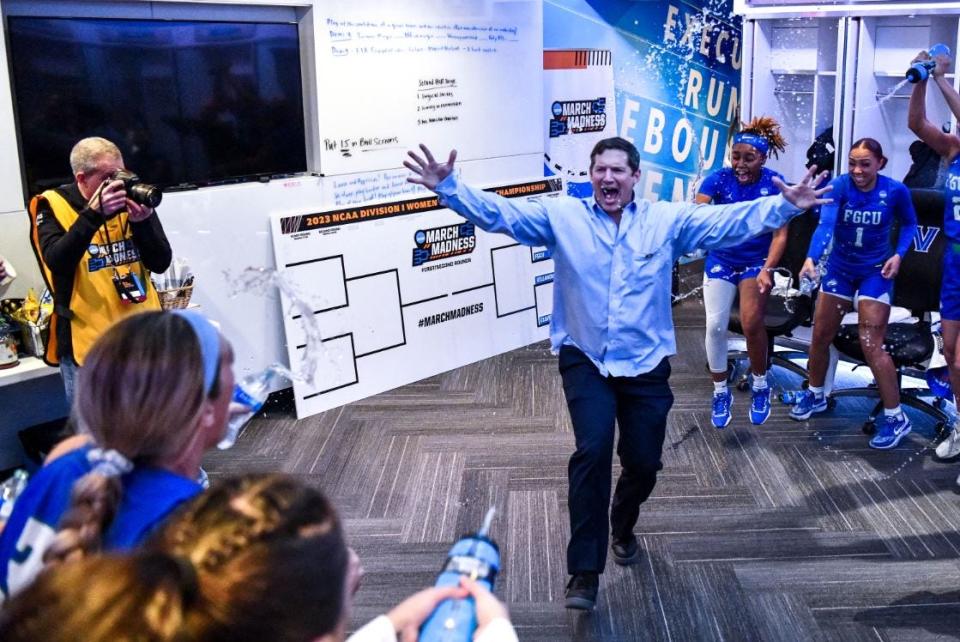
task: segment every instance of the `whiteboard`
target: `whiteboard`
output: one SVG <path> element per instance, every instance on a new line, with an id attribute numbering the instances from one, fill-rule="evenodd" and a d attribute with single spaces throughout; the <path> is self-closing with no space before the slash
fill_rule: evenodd
<path id="1" fill-rule="evenodd" d="M 523 246 L 505 235 L 487 233 L 440 204 L 435 194 L 412 199 L 293 215 L 273 214 L 270 221 L 277 270 L 302 303 L 296 306 L 286 291 L 281 296 L 284 329 L 290 370 L 314 379 L 293 381 L 298 419 L 548 338 L 553 302 L 553 262 L 547 248 Z M 495 191 L 509 198 L 529 199 L 558 197 L 562 185 L 558 179 L 542 179 L 496 186 Z"/>
<path id="2" fill-rule="evenodd" d="M 463 161 L 543 152 L 539 106 L 542 101 L 542 3 L 528 0 L 496 2 L 488 0 L 443 1 L 339 0 L 320 4 L 317 30 L 318 125 L 320 141 L 320 172 L 326 176 L 398 168 L 405 152 L 422 142 L 435 149 L 448 149 L 455 144 Z"/>

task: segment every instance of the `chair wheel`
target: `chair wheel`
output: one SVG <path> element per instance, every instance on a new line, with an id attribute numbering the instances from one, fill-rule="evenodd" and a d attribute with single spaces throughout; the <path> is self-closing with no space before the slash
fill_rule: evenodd
<path id="1" fill-rule="evenodd" d="M 739 380 L 736 385 L 737 390 L 742 391 L 747 391 L 750 387 L 750 383 L 748 379 L 744 377 Z"/>
<path id="2" fill-rule="evenodd" d="M 941 421 L 934 426 L 934 430 L 937 438 L 941 440 L 946 438 L 950 432 L 945 423 Z"/>
<path id="3" fill-rule="evenodd" d="M 874 420 L 869 419 L 862 425 L 862 432 L 867 435 L 872 435 L 876 433 L 876 425 Z"/>

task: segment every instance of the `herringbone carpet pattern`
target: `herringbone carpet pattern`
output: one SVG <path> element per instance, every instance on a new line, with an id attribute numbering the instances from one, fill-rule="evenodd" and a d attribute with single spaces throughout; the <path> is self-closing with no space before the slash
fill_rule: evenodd
<path id="1" fill-rule="evenodd" d="M 665 467 L 653 496 L 643 507 L 637 530 L 645 554 L 639 565 L 624 569 L 610 564 L 602 579 L 597 611 L 584 616 L 562 608 L 568 528 L 566 464 L 574 445 L 555 360 L 545 343 L 521 349 L 298 422 L 289 409 L 275 409 L 256 419 L 233 450 L 211 455 L 205 463 L 212 477 L 253 470 L 286 471 L 322 488 L 334 499 L 367 572 L 352 613 L 355 625 L 385 611 L 412 591 L 431 584 L 454 538 L 477 527 L 489 505 L 499 508 L 492 530 L 504 557 L 496 592 L 508 604 L 521 640 L 872 640 L 942 640 L 960 637 L 960 498 L 952 491 L 959 467 L 931 459 L 932 422 L 910 410 L 916 430 L 895 452 L 869 450 L 859 427 L 873 401 L 843 398 L 835 409 L 807 423 L 792 422 L 779 402 L 764 427 L 751 426 L 746 418 L 749 393 L 736 393 L 734 422 L 722 432 L 709 423 L 710 384 L 704 370 L 702 307 L 693 299 L 675 310 L 680 353 L 672 360 L 675 398 L 664 450 Z M 798 378 L 778 370 L 772 377 L 775 389 L 797 386 Z"/>

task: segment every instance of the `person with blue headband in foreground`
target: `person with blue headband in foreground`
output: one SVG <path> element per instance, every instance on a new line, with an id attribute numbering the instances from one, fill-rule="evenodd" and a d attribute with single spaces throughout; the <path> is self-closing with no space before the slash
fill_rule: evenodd
<path id="1" fill-rule="evenodd" d="M 228 418 L 234 383 L 232 347 L 211 322 L 196 311 L 178 310 L 174 312 L 150 311 L 129 316 L 110 327 L 91 349 L 79 374 L 72 418 L 80 433 L 55 449 L 48 461 L 30 480 L 0 534 L 0 601 L 26 587 L 45 566 L 83 557 L 101 550 L 125 550 L 138 544 L 174 509 L 203 490 L 196 481 L 204 452 L 215 446 L 222 436 Z"/>
<path id="2" fill-rule="evenodd" d="M 614 562 L 624 566 L 640 561 L 639 545 L 634 532 L 640 506 L 653 491 L 660 468 L 668 412 L 672 405 L 669 357 L 676 353 L 671 304 L 672 265 L 681 254 L 735 244 L 776 229 L 807 208 L 828 202 L 812 167 L 796 186 L 773 179 L 782 195 L 726 205 L 656 202 L 635 198 L 635 189 L 641 177 L 639 151 L 623 137 L 599 140 L 590 154 L 591 197 L 582 199 L 567 197 L 530 201 L 507 198 L 469 186 L 454 173 L 455 149 L 445 162 L 438 162 L 424 144 L 403 163 L 414 175 L 407 179 L 437 193 L 442 204 L 489 232 L 504 233 L 524 245 L 548 247 L 554 262 L 555 274 L 550 332 L 552 348 L 557 354 L 576 445 L 568 467 L 571 534 L 566 563 L 571 577 L 565 596 L 566 608 L 590 610 L 595 606 L 611 533 Z M 611 507 L 611 469 L 616 423 L 620 434 L 617 450 L 622 467 Z"/>
<path id="3" fill-rule="evenodd" d="M 746 341 L 752 376 L 752 394 L 749 417 L 752 424 L 764 424 L 770 414 L 770 389 L 766 381 L 768 340 L 764 320 L 768 298 L 773 285 L 772 274 L 783 255 L 787 240 L 787 225 L 772 232 L 768 232 L 736 245 L 710 250 L 705 261 L 703 295 L 706 320 L 705 342 L 708 364 L 714 385 L 711 421 L 716 428 L 722 429 L 730 423 L 733 397 L 728 389 L 727 336 L 731 307 L 738 292 L 741 323 Z M 732 138 L 731 165 L 709 174 L 699 188 L 694 202 L 722 204 L 749 201 L 780 192 L 773 179 L 784 180 L 782 175 L 765 167 L 769 155 L 776 157 L 786 146 L 778 123 L 771 117 L 756 117 Z"/>

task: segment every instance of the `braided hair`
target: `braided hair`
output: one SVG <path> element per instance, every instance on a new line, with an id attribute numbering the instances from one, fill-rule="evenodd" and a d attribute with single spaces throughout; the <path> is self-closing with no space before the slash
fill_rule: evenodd
<path id="1" fill-rule="evenodd" d="M 306 641 L 333 631 L 339 623 L 344 606 L 348 551 L 335 509 L 321 493 L 283 474 L 247 475 L 225 481 L 193 500 L 147 544 L 150 549 L 164 551 L 190 561 L 200 577 L 198 603 L 186 620 L 186 628 L 198 634 L 197 638 Z"/>
<path id="2" fill-rule="evenodd" d="M 94 556 L 44 571 L 32 585 L 14 597 L 0 614 L 0 638 L 8 642 L 62 642 L 78 639 L 100 642 L 128 639 L 147 642 L 245 641 L 303 642 L 329 634 L 341 626 L 345 607 L 348 552 L 337 514 L 322 493 L 282 474 L 252 474 L 223 481 L 185 505 L 140 551 L 129 555 Z"/>
<path id="3" fill-rule="evenodd" d="M 779 153 L 785 150 L 787 144 L 781 133 L 781 126 L 775 119 L 769 116 L 759 116 L 754 118 L 747 123 L 742 124 L 741 128 L 739 133 L 750 134 L 754 134 L 763 137 L 769 143 L 769 150 L 775 159 L 779 157 Z"/>
<path id="4" fill-rule="evenodd" d="M 81 557 L 98 550 L 122 499 L 121 477 L 136 465 L 153 463 L 183 451 L 196 436 L 195 427 L 206 400 L 217 395 L 219 386 L 215 383 L 209 394 L 205 393 L 203 357 L 197 335 L 184 318 L 168 312 L 151 311 L 130 316 L 113 325 L 92 347 L 79 374 L 73 420 L 82 432 L 90 434 L 99 447 L 88 454 L 91 470 L 73 484 L 70 503 L 61 521 L 55 538 L 43 555 L 46 565 Z"/>

